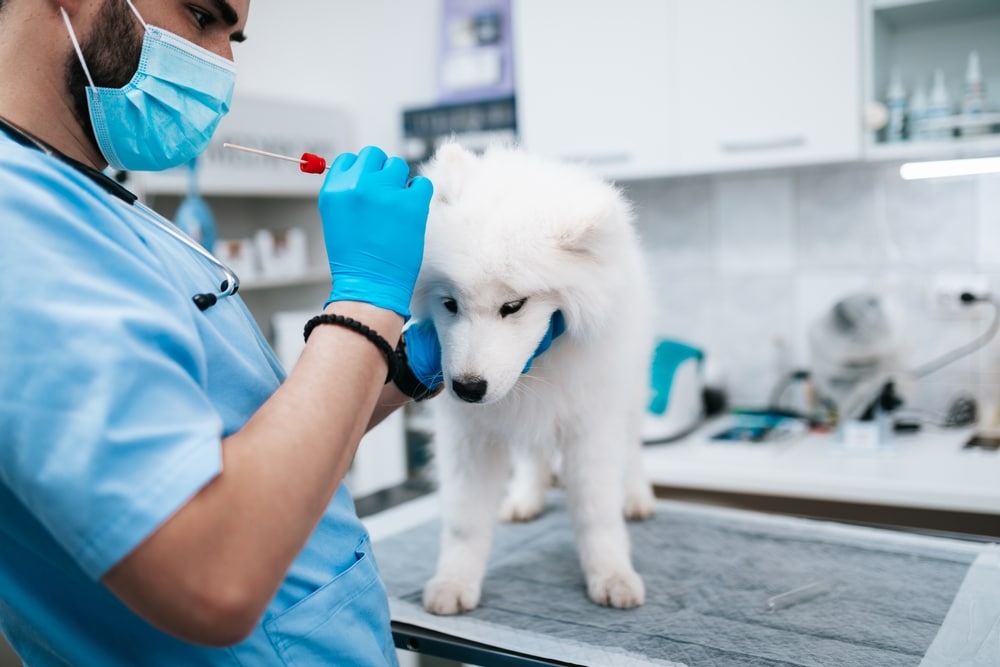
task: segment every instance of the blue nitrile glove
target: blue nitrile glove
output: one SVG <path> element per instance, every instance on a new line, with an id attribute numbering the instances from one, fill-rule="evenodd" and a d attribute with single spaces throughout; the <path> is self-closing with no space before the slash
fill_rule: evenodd
<path id="1" fill-rule="evenodd" d="M 400 157 L 388 157 L 380 148 L 368 146 L 356 154 L 346 153 L 337 156 L 331 165 L 320 193 L 318 204 L 333 284 L 328 302 L 342 300 L 359 301 L 392 310 L 406 318 L 410 316 L 409 303 L 422 259 L 426 221 L 433 189 L 429 180 L 418 175 L 409 181 L 409 165 Z"/>
<path id="2" fill-rule="evenodd" d="M 442 351 L 433 320 L 427 319 L 412 323 L 403 333 L 407 362 L 415 377 L 427 388 L 433 392 L 443 381 L 443 375 L 441 361 Z"/>
<path id="3" fill-rule="evenodd" d="M 533 360 L 547 350 L 555 338 L 562 334 L 566 328 L 563 314 L 558 310 L 551 314 L 549 328 L 533 354 L 526 364 L 521 373 L 528 373 L 532 366 Z"/>

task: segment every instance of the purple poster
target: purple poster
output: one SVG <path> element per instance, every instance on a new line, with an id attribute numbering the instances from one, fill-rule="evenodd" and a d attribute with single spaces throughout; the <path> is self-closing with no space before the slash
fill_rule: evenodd
<path id="1" fill-rule="evenodd" d="M 510 12 L 510 0 L 443 0 L 442 9 L 441 42 L 438 73 L 439 102 L 448 103 L 478 101 L 512 96 L 514 92 L 513 57 Z"/>

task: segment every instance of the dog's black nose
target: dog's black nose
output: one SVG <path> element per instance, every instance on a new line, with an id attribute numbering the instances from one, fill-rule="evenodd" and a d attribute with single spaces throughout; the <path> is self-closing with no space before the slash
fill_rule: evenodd
<path id="1" fill-rule="evenodd" d="M 461 381 L 457 379 L 453 380 L 452 385 L 453 390 L 458 397 L 467 402 L 474 403 L 479 402 L 486 394 L 488 385 L 487 381 L 481 378 L 473 376 L 465 378 Z"/>

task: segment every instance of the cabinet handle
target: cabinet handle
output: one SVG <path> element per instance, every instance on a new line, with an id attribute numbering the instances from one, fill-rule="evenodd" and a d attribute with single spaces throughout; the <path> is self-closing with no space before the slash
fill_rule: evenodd
<path id="1" fill-rule="evenodd" d="M 630 162 L 632 158 L 631 154 L 627 152 L 622 152 L 618 153 L 592 154 L 566 155 L 561 156 L 561 159 L 568 162 L 589 164 L 590 165 L 601 165 L 618 164 Z"/>
<path id="2" fill-rule="evenodd" d="M 779 137 L 768 139 L 745 141 L 735 141 L 723 142 L 720 144 L 722 151 L 728 153 L 751 152 L 773 150 L 800 147 L 806 145 L 806 138 L 801 135 L 795 135 L 793 136 Z"/>

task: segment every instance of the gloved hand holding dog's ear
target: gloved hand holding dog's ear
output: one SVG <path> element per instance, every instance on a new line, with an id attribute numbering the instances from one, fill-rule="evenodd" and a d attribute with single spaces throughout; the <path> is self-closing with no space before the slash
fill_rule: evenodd
<path id="1" fill-rule="evenodd" d="M 532 356 L 527 362 L 521 374 L 529 372 L 535 359 L 549 348 L 555 338 L 562 334 L 566 328 L 564 317 L 561 311 L 556 310 L 550 318 L 549 328 Z"/>
<path id="2" fill-rule="evenodd" d="M 441 349 L 435 326 L 430 318 L 412 323 L 403 333 L 397 351 L 404 362 L 397 372 L 395 383 L 403 392 L 418 401 L 432 397 L 443 389 L 443 375 L 441 363 Z"/>
<path id="3" fill-rule="evenodd" d="M 368 146 L 357 154 L 345 153 L 337 156 L 331 165 L 320 193 L 318 204 L 333 284 L 328 302 L 345 300 L 363 302 L 394 311 L 405 318 L 409 317 L 409 303 L 423 254 L 425 228 L 433 189 L 430 181 L 421 176 L 409 179 L 409 165 L 400 157 L 388 157 L 379 148 Z"/>
<path id="4" fill-rule="evenodd" d="M 443 373 L 441 363 L 441 346 L 432 320 L 428 319 L 415 322 L 404 331 L 398 350 L 407 364 L 396 377 L 396 384 L 403 392 L 417 400 L 422 400 L 438 394 L 443 388 Z M 521 373 L 527 373 L 531 368 L 533 360 L 547 350 L 555 339 L 565 331 L 565 321 L 561 311 L 555 311 L 551 317 L 548 329 Z"/>

